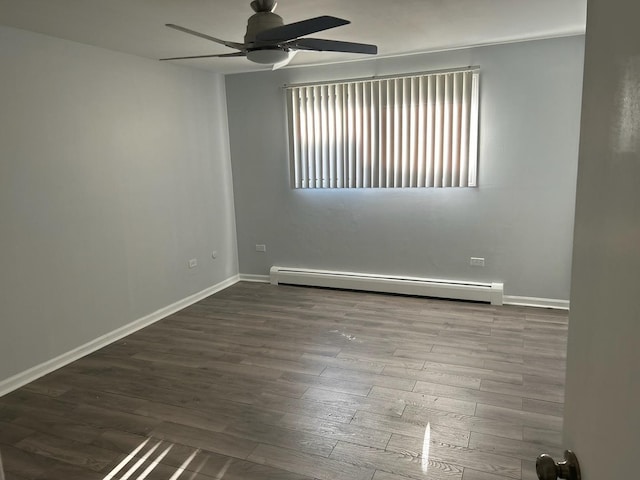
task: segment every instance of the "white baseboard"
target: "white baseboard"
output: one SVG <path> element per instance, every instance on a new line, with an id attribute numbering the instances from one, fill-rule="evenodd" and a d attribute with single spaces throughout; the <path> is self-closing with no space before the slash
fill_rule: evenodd
<path id="1" fill-rule="evenodd" d="M 265 275 L 245 274 L 240 274 L 239 277 L 239 281 L 243 281 L 259 283 L 270 283 L 270 279 L 269 275 Z"/>
<path id="2" fill-rule="evenodd" d="M 97 338 L 68 352 L 6 379 L 0 381 L 0 397 L 25 385 L 49 373 L 89 354 L 139 330 L 156 322 L 232 285 L 239 281 L 239 275 L 235 275 L 219 283 L 167 306 Z"/>
<path id="3" fill-rule="evenodd" d="M 523 306 L 564 310 L 569 310 L 570 306 L 570 301 L 566 300 L 519 296 L 510 296 L 506 295 L 502 298 L 505 305 Z"/>

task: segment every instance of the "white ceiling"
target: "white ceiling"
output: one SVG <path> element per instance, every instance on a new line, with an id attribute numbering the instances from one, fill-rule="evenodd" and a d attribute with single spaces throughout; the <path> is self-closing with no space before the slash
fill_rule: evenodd
<path id="1" fill-rule="evenodd" d="M 584 33 L 586 18 L 586 0 L 279 0 L 276 12 L 289 23 L 320 15 L 332 15 L 350 20 L 352 24 L 313 35 L 322 38 L 378 44 L 380 57 L 526 39 L 550 37 Z M 0 0 L 0 24 L 37 32 L 74 41 L 154 59 L 166 57 L 233 52 L 226 47 L 164 27 L 164 23 L 173 23 L 226 40 L 242 42 L 248 17 L 253 13 L 247 0 Z M 266 68 L 242 58 L 213 59 L 181 61 L 177 63 L 224 73 L 251 71 Z M 291 65 L 308 65 L 364 58 L 360 55 L 322 52 L 300 52 Z"/>

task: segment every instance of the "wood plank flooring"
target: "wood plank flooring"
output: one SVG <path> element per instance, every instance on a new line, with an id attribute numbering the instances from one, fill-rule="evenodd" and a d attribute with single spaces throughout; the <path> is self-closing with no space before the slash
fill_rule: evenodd
<path id="1" fill-rule="evenodd" d="M 0 403 L 0 450 L 7 480 L 65 479 L 274 480 L 480 480 L 535 479 L 534 458 L 542 452 L 562 458 L 561 440 L 567 323 L 565 312 L 387 295 L 249 283 L 240 283 L 1 398 Z"/>

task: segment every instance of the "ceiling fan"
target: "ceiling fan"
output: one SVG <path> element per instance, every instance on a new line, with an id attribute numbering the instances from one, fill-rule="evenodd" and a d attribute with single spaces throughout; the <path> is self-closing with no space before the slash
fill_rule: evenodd
<path id="1" fill-rule="evenodd" d="M 160 60 L 172 60 L 206 58 L 223 57 L 245 57 L 251 61 L 262 64 L 273 64 L 275 69 L 282 67 L 289 63 L 297 51 L 326 51 L 368 54 L 377 54 L 377 45 L 330 40 L 317 38 L 299 38 L 314 33 L 349 24 L 350 21 L 331 16 L 320 16 L 289 24 L 284 24 L 282 17 L 274 13 L 277 4 L 276 0 L 254 0 L 250 4 L 255 13 L 249 18 L 246 32 L 243 43 L 222 40 L 175 24 L 165 24 L 170 28 L 215 42 L 237 50 L 232 53 L 165 58 Z"/>

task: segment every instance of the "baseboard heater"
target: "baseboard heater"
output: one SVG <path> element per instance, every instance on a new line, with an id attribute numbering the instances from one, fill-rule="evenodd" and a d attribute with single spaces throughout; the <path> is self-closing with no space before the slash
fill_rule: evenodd
<path id="1" fill-rule="evenodd" d="M 451 299 L 457 299 L 484 302 L 499 305 L 503 305 L 503 283 L 485 283 L 396 276 L 391 276 L 375 274 L 319 270 L 273 266 L 270 270 L 270 283 L 275 285 L 282 284 L 323 287 L 411 295 Z"/>

